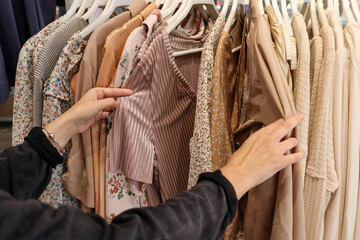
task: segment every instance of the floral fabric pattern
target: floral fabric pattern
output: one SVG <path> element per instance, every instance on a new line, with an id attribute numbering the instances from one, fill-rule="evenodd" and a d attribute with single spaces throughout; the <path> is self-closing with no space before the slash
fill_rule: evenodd
<path id="1" fill-rule="evenodd" d="M 77 31 L 69 40 L 62 51 L 53 71 L 52 72 L 48 80 L 45 81 L 43 93 L 44 97 L 43 108 L 42 125 L 45 126 L 50 123 L 70 108 L 73 102 L 73 96 L 70 83 L 73 76 L 78 72 L 80 64 L 87 42 L 80 35 Z M 68 157 L 71 147 L 71 142 L 65 148 L 66 152 L 64 156 L 64 165 L 59 165 L 54 169 L 50 183 L 40 198 L 41 201 L 49 204 L 54 207 L 58 207 L 61 205 L 69 205 L 78 206 L 78 201 L 74 198 L 64 189 L 61 180 L 61 176 L 67 169 L 67 163 Z"/>
<path id="2" fill-rule="evenodd" d="M 193 135 L 190 141 L 190 152 L 191 156 L 190 163 L 189 178 L 188 187 L 189 189 L 195 185 L 200 174 L 207 171 L 212 171 L 212 158 L 210 132 L 210 112 L 212 89 L 212 76 L 214 61 L 214 48 L 216 48 L 220 37 L 221 32 L 225 24 L 225 20 L 224 16 L 220 15 L 219 16 L 215 23 L 213 28 L 208 37 L 205 43 L 201 58 L 200 69 L 197 91 L 197 100 L 196 105 L 195 122 Z"/>
<path id="3" fill-rule="evenodd" d="M 61 18 L 51 23 L 28 40 L 23 46 L 20 52 L 17 67 L 14 96 L 13 115 L 12 145 L 17 145 L 23 143 L 24 139 L 33 127 L 33 93 L 34 73 L 37 61 L 43 48 L 47 38 L 52 33 L 62 24 Z"/>
<path id="4" fill-rule="evenodd" d="M 151 35 L 161 23 L 162 19 L 160 9 L 156 9 L 144 20 L 143 25 L 133 30 L 133 31 L 129 36 L 124 47 L 120 60 L 117 70 L 115 80 L 115 87 L 123 86 L 125 82 L 129 77 L 131 75 L 135 59 L 145 39 Z"/>
<path id="5" fill-rule="evenodd" d="M 143 43 L 157 28 L 162 22 L 162 17 L 159 9 L 154 9 L 152 13 L 144 20 L 143 25 L 135 29 L 129 36 L 124 47 L 120 61 L 117 69 L 115 81 L 115 87 L 121 87 L 130 76 L 134 67 L 136 57 Z M 143 207 L 147 206 L 146 198 L 145 194 L 138 196 L 131 192 L 128 187 L 128 178 L 121 172 L 108 172 L 106 178 L 106 217 L 107 221 L 111 221 L 113 217 L 128 209 L 138 207 Z"/>

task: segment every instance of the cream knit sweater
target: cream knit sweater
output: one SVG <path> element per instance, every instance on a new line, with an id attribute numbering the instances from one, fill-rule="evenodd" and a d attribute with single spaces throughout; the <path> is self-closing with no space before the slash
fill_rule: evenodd
<path id="1" fill-rule="evenodd" d="M 333 143 L 333 127 L 332 123 L 333 103 L 333 86 L 335 63 L 335 46 L 333 29 L 324 21 L 320 32 L 321 40 L 317 40 L 317 36 L 314 37 L 311 48 L 312 62 L 311 66 L 312 74 L 310 121 L 309 144 L 304 191 L 306 239 L 317 240 L 323 239 L 324 231 L 324 224 L 325 212 L 332 193 L 337 189 L 338 185 L 337 177 L 335 169 L 335 165 Z M 324 12 L 319 11 L 319 14 L 325 14 Z M 326 15 L 324 19 L 327 21 Z"/>

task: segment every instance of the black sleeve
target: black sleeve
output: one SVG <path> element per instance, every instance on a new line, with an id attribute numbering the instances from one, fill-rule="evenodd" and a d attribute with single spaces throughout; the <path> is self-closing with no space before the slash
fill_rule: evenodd
<path id="1" fill-rule="evenodd" d="M 59 154 L 56 149 L 50 142 L 40 128 L 33 128 L 25 139 L 23 144 L 9 148 L 0 153 L 0 189 L 10 193 L 15 199 L 24 200 L 31 198 L 38 198 L 43 192 L 50 180 L 52 171 L 52 167 L 54 167 L 58 164 L 62 163 L 63 159 Z"/>
<path id="2" fill-rule="evenodd" d="M 35 200 L 19 201 L 12 199 L 10 195 L 0 190 L 0 239 L 100 239 L 208 239 L 220 239 L 228 225 L 232 220 L 235 214 L 237 206 L 237 200 L 235 192 L 232 186 L 219 170 L 215 172 L 201 175 L 198 184 L 190 190 L 182 193 L 160 205 L 156 207 L 139 208 L 126 211 L 115 218 L 112 224 L 108 224 L 99 216 L 89 213 L 83 213 L 79 209 L 68 206 L 62 206 L 56 209 Z"/>

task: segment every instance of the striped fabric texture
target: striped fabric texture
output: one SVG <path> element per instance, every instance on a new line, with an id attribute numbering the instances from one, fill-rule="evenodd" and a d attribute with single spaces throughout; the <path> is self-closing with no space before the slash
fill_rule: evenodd
<path id="1" fill-rule="evenodd" d="M 51 73 L 54 68 L 59 57 L 65 45 L 72 35 L 76 32 L 83 29 L 87 24 L 87 22 L 81 18 L 73 18 L 59 27 L 55 33 L 50 36 L 45 45 L 39 57 L 35 71 L 34 76 L 35 76 L 34 83 L 34 113 L 34 127 L 40 127 L 42 123 L 42 93 L 44 82 L 49 78 Z"/>
<path id="2" fill-rule="evenodd" d="M 114 111 L 114 126 L 110 134 L 110 171 L 122 170 L 129 179 L 129 187 L 132 192 L 139 194 L 143 192 L 146 186 L 153 183 L 158 189 L 160 196 L 152 196 L 147 191 L 147 197 L 151 199 L 148 205 L 155 205 L 185 190 L 187 186 L 190 159 L 189 142 L 193 132 L 196 101 L 196 91 L 200 62 L 200 54 L 195 54 L 174 58 L 173 49 L 190 48 L 199 44 L 202 40 L 194 40 L 178 33 L 170 38 L 163 26 L 160 26 L 143 44 L 137 58 L 137 66 L 123 87 L 135 90 L 132 96 L 118 99 L 120 106 Z"/>

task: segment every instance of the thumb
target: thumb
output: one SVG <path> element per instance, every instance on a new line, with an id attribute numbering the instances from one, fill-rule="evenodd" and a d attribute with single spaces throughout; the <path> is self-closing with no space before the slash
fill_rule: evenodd
<path id="1" fill-rule="evenodd" d="M 111 98 L 107 98 L 100 100 L 96 101 L 97 106 L 99 110 L 103 110 L 109 108 L 113 109 L 114 108 L 118 107 L 119 105 L 119 104 L 115 99 Z"/>

